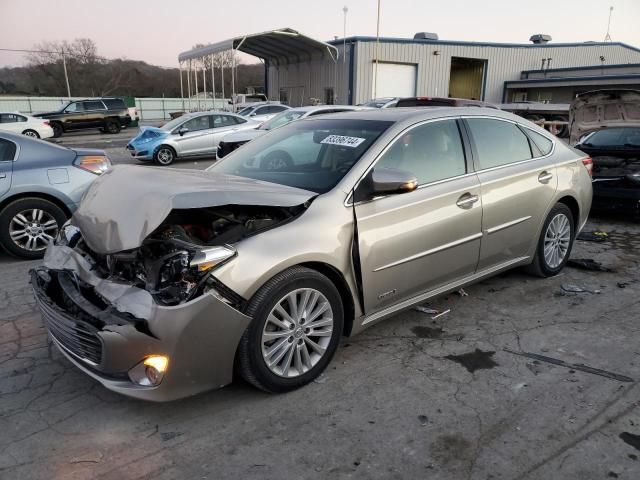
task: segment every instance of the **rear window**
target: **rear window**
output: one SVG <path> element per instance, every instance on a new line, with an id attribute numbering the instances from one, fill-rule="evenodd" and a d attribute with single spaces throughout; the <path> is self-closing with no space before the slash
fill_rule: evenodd
<path id="1" fill-rule="evenodd" d="M 124 109 L 127 107 L 122 99 L 103 99 L 103 103 L 106 105 L 107 109 Z"/>
<path id="2" fill-rule="evenodd" d="M 587 137 L 582 143 L 586 146 L 599 147 L 640 147 L 640 128 L 607 128 L 596 132 Z"/>

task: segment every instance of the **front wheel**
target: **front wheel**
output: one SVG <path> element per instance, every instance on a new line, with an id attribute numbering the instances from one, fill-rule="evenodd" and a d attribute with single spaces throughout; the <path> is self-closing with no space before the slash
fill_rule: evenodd
<path id="1" fill-rule="evenodd" d="M 154 153 L 154 159 L 155 163 L 161 166 L 167 166 L 173 163 L 176 157 L 176 154 L 173 148 L 166 146 L 162 146 Z"/>
<path id="2" fill-rule="evenodd" d="M 56 122 L 52 122 L 50 125 L 53 130 L 53 136 L 54 138 L 58 138 L 62 135 L 64 131 L 62 126 L 60 123 Z"/>
<path id="3" fill-rule="evenodd" d="M 241 375 L 250 383 L 263 390 L 274 393 L 286 392 L 300 387 L 312 381 L 320 375 L 332 358 L 337 348 L 343 327 L 344 315 L 340 295 L 332 282 L 318 272 L 304 267 L 294 267 L 277 275 L 266 283 L 253 297 L 246 311 L 253 320 L 243 335 L 238 348 L 237 366 Z"/>
<path id="4" fill-rule="evenodd" d="M 40 137 L 40 136 L 36 131 L 31 129 L 28 129 L 24 131 L 23 130 L 22 134 L 29 137 L 39 139 Z"/>
<path id="5" fill-rule="evenodd" d="M 565 204 L 559 203 L 552 208 L 545 221 L 538 243 L 533 261 L 527 268 L 529 272 L 537 276 L 544 277 L 548 277 L 556 275 L 563 269 L 569 258 L 575 237 L 574 226 L 575 222 L 571 211 Z"/>
<path id="6" fill-rule="evenodd" d="M 66 220 L 66 216 L 63 210 L 50 201 L 38 198 L 22 198 L 7 205 L 0 213 L 0 244 L 10 253 L 16 256 L 31 259 L 41 258 L 47 246 L 56 236 L 60 228 Z"/>

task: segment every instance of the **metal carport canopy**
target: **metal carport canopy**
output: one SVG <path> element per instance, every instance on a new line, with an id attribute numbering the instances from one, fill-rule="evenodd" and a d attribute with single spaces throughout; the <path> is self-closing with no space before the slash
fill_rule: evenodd
<path id="1" fill-rule="evenodd" d="M 297 61 L 313 59 L 313 54 L 323 55 L 327 52 L 335 62 L 338 58 L 338 50 L 335 46 L 314 39 L 289 28 L 284 28 L 260 33 L 237 37 L 181 53 L 178 58 L 179 62 L 199 58 L 229 50 L 234 50 L 249 54 L 279 64 L 293 59 Z"/>

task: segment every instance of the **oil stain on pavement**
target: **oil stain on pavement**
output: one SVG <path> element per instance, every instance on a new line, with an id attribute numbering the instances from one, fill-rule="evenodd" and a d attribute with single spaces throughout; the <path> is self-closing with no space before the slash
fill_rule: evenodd
<path id="1" fill-rule="evenodd" d="M 460 364 L 466 368 L 471 373 L 481 369 L 491 369 L 498 365 L 492 358 L 496 351 L 483 351 L 476 348 L 475 351 L 458 355 L 448 355 L 443 358 L 451 360 Z"/>

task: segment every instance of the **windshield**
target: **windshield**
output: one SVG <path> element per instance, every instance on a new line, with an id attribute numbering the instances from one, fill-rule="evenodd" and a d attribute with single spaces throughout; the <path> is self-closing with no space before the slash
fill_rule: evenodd
<path id="1" fill-rule="evenodd" d="M 374 99 L 361 105 L 362 106 L 366 107 L 381 108 L 387 103 L 393 100 L 393 98 L 391 97 L 386 97 L 388 98 L 384 98 Z"/>
<path id="2" fill-rule="evenodd" d="M 244 108 L 238 112 L 239 115 L 244 116 L 250 114 L 253 109 L 257 107 L 251 106 Z"/>
<path id="3" fill-rule="evenodd" d="M 323 119 L 314 119 L 292 123 L 250 142 L 207 169 L 214 172 L 239 176 L 300 188 L 320 193 L 328 192 L 336 185 L 377 139 L 393 122 L 352 119 L 345 120 Z"/>
<path id="4" fill-rule="evenodd" d="M 183 115 L 172 120 L 163 125 L 160 129 L 166 131 L 170 131 L 182 123 L 188 120 L 188 119 L 192 117 L 188 115 Z"/>
<path id="5" fill-rule="evenodd" d="M 622 127 L 620 128 L 608 128 L 601 130 L 595 132 L 585 138 L 582 144 L 586 146 L 599 147 L 640 147 L 640 128 L 628 127 Z"/>
<path id="6" fill-rule="evenodd" d="M 302 117 L 306 113 L 303 111 L 291 110 L 287 110 L 277 115 L 271 119 L 263 123 L 257 130 L 271 130 L 289 123 Z"/>

